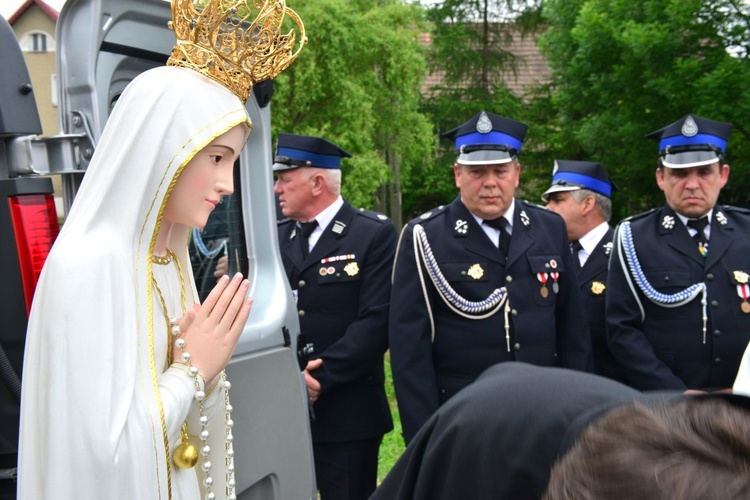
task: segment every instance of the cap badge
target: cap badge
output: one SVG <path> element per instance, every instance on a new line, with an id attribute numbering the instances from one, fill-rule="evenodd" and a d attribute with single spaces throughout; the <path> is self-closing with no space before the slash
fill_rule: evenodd
<path id="1" fill-rule="evenodd" d="M 721 212 L 717 212 L 716 214 L 716 218 L 719 223 L 723 226 L 727 224 L 729 222 L 728 221 L 725 215 Z"/>
<path id="2" fill-rule="evenodd" d="M 669 215 L 665 215 L 663 219 L 661 225 L 666 229 L 672 229 L 674 225 L 675 221 L 674 217 L 673 217 Z"/>
<path id="3" fill-rule="evenodd" d="M 484 271 L 480 265 L 478 264 L 473 264 L 469 269 L 467 273 L 469 276 L 476 280 L 480 279 L 484 275 Z"/>
<path id="4" fill-rule="evenodd" d="M 747 284 L 750 277 L 746 272 L 737 270 L 739 271 L 733 271 L 734 279 L 740 284 Z"/>
<path id="5" fill-rule="evenodd" d="M 487 114 L 483 111 L 482 111 L 478 120 L 476 128 L 478 132 L 484 134 L 488 133 L 492 131 L 492 123 Z"/>
<path id="6" fill-rule="evenodd" d="M 358 264 L 355 262 L 351 262 L 344 267 L 344 271 L 350 276 L 354 276 L 358 274 L 359 270 Z"/>
<path id="7" fill-rule="evenodd" d="M 530 222 L 530 220 L 528 216 L 525 211 L 521 211 L 520 214 L 521 222 L 522 222 L 524 226 L 529 226 Z"/>
<path id="8" fill-rule="evenodd" d="M 460 219 L 456 221 L 454 229 L 455 233 L 459 234 L 460 235 L 466 235 L 468 231 L 468 223 L 465 221 Z"/>
<path id="9" fill-rule="evenodd" d="M 692 116 L 688 116 L 682 126 L 681 131 L 682 135 L 686 137 L 691 137 L 695 136 L 698 132 L 698 127 Z"/>
<path id="10" fill-rule="evenodd" d="M 596 295 L 601 295 L 604 291 L 606 287 L 603 283 L 596 281 L 595 280 L 592 284 L 591 288 L 591 292 Z"/>
<path id="11" fill-rule="evenodd" d="M 602 246 L 606 255 L 609 255 L 611 252 L 613 247 L 613 243 L 611 242 L 609 242 Z"/>

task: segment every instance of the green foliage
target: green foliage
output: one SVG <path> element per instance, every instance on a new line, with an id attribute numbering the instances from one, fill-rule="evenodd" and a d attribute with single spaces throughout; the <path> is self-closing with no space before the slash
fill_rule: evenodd
<path id="1" fill-rule="evenodd" d="M 746 204 L 748 196 L 738 189 L 747 178 L 748 147 L 745 132 L 750 124 L 748 94 L 744 84 L 749 70 L 746 58 L 730 56 L 727 46 L 743 42 L 740 33 L 747 33 L 747 17 L 727 2 L 707 2 L 699 0 L 653 0 L 646 2 L 599 0 L 547 0 L 543 13 L 551 28 L 542 36 L 541 45 L 553 71 L 553 81 L 547 100 L 555 114 L 555 128 L 548 129 L 547 144 L 558 158 L 600 160 L 622 189 L 614 195 L 615 220 L 665 202 L 654 181 L 657 153 L 657 144 L 642 137 L 690 113 L 735 124 L 735 131 L 728 147 L 730 158 L 735 158 L 732 180 L 721 196 L 724 203 Z"/>
<path id="2" fill-rule="evenodd" d="M 391 412 L 394 423 L 394 429 L 384 436 L 379 450 L 378 465 L 378 484 L 381 482 L 402 454 L 405 448 L 405 444 L 402 435 L 402 429 L 392 379 L 390 359 L 389 353 L 386 353 L 385 360 L 385 369 L 386 381 L 385 386 Z"/>
<path id="3" fill-rule="evenodd" d="M 426 70 L 424 50 L 417 37 L 422 30 L 421 8 L 395 0 L 368 1 L 364 0 L 321 0 L 294 6 L 306 25 L 309 42 L 296 62 L 276 79 L 273 114 L 274 137 L 279 131 L 322 136 L 339 145 L 355 157 L 343 163 L 343 194 L 356 206 L 371 208 L 377 203 L 384 207 L 386 200 L 376 199 L 376 192 L 381 185 L 420 166 L 430 155 L 434 139 L 430 122 L 419 111 L 420 90 Z M 401 206 L 391 208 L 400 212 Z"/>

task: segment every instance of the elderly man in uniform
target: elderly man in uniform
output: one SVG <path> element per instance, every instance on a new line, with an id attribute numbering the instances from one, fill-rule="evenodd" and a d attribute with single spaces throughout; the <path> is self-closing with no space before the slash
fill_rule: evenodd
<path id="1" fill-rule="evenodd" d="M 471 382 L 488 367 L 499 362 L 519 360 L 538 365 L 566 367 L 581 370 L 592 370 L 591 344 L 582 298 L 577 283 L 564 221 L 557 215 L 536 205 L 518 201 L 514 196 L 521 170 L 518 157 L 528 126 L 482 110 L 464 125 L 444 134 L 455 142 L 459 154 L 453 170 L 460 195 L 449 205 L 439 207 L 410 222 L 402 231 L 394 271 L 389 335 L 392 369 L 405 440 L 409 442 L 421 426 L 439 406 Z"/>
<path id="2" fill-rule="evenodd" d="M 315 417 L 311 423 L 317 485 L 323 500 L 367 499 L 376 487 L 378 452 L 383 435 L 392 429 L 392 421 L 384 387 L 383 357 L 387 347 L 388 314 L 391 288 L 390 279 L 397 237 L 393 224 L 387 217 L 365 210 L 356 210 L 340 194 L 341 177 L 340 160 L 350 154 L 323 138 L 280 133 L 274 167 L 277 179 L 274 189 L 286 218 L 278 223 L 278 233 L 283 264 L 297 302 L 301 332 L 314 347 L 314 354 L 305 371 L 305 377 Z"/>
<path id="3" fill-rule="evenodd" d="M 626 377 L 609 350 L 606 334 L 605 305 L 608 265 L 614 231 L 609 224 L 612 210 L 611 195 L 618 188 L 600 163 L 585 161 L 556 160 L 553 172 L 552 185 L 541 197 L 547 204 L 547 208 L 562 216 L 566 223 L 568 237 L 571 242 L 574 264 L 588 315 L 589 327 L 592 339 L 595 373 L 626 383 Z"/>
<path id="4" fill-rule="evenodd" d="M 664 206 L 623 221 L 617 228 L 611 261 L 606 309 L 610 348 L 622 367 L 627 371 L 633 386 L 641 390 L 662 389 L 710 389 L 731 387 L 736 376 L 743 352 L 750 339 L 750 238 L 750 210 L 716 205 L 721 189 L 727 184 L 730 168 L 723 157 L 732 125 L 688 114 L 674 123 L 646 136 L 659 141 L 659 161 L 655 180 L 667 199 Z"/>

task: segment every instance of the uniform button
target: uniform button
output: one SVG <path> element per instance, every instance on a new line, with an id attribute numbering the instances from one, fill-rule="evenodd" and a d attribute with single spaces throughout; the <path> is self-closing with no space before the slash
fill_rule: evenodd
<path id="1" fill-rule="evenodd" d="M 512 276 L 508 275 L 505 279 L 507 283 L 511 283 L 513 280 Z"/>
<path id="2" fill-rule="evenodd" d="M 513 309 L 511 311 L 511 315 L 515 317 L 518 313 L 517 314 L 517 310 Z"/>
<path id="3" fill-rule="evenodd" d="M 443 395 L 447 394 L 446 393 L 446 390 L 442 388 L 440 390 L 440 394 Z"/>
<path id="4" fill-rule="evenodd" d="M 520 343 L 515 343 L 514 346 L 515 351 L 519 351 L 521 350 L 521 346 Z"/>
<path id="5" fill-rule="evenodd" d="M 306 283 L 304 280 L 300 280 L 298 284 L 298 287 L 301 288 L 305 287 Z"/>
<path id="6" fill-rule="evenodd" d="M 714 275 L 713 273 L 707 273 L 706 276 L 706 280 L 711 281 L 713 281 L 715 276 Z"/>
<path id="7" fill-rule="evenodd" d="M 464 270 L 462 270 L 461 273 L 462 276 L 466 276 L 467 274 L 468 273 Z"/>
<path id="8" fill-rule="evenodd" d="M 341 277 L 341 273 L 338 273 L 337 271 L 336 276 L 338 278 L 340 278 Z"/>
<path id="9" fill-rule="evenodd" d="M 545 263 L 545 268 L 549 269 L 550 268 L 550 264 L 549 263 Z"/>
<path id="10" fill-rule="evenodd" d="M 304 317 L 305 315 L 305 311 L 303 310 L 299 310 L 298 312 L 298 316 L 300 317 Z"/>
<path id="11" fill-rule="evenodd" d="M 669 276 L 664 276 L 663 280 L 664 282 L 668 282 L 670 280 Z"/>
<path id="12" fill-rule="evenodd" d="M 714 300 L 711 302 L 711 306 L 714 308 L 717 308 L 719 305 L 718 301 Z"/>
<path id="13" fill-rule="evenodd" d="M 717 365 L 721 363 L 721 358 L 718 357 L 714 359 L 714 363 Z"/>
<path id="14" fill-rule="evenodd" d="M 720 330 L 717 329 L 716 331 L 715 329 L 713 333 L 714 337 L 720 337 L 721 333 Z"/>

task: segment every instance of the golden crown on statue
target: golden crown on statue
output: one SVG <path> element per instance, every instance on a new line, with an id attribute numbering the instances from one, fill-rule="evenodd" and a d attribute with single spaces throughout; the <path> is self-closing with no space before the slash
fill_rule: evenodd
<path id="1" fill-rule="evenodd" d="M 276 76 L 293 62 L 307 41 L 302 21 L 296 13 L 287 7 L 285 0 L 172 0 L 172 19 L 168 26 L 175 31 L 177 42 L 166 65 L 186 67 L 196 71 L 226 87 L 245 103 L 249 97 L 253 85 Z M 294 28 L 284 35 L 281 31 L 286 15 L 296 24 L 300 33 L 298 42 Z"/>

